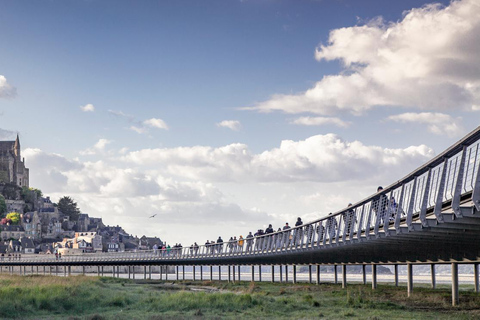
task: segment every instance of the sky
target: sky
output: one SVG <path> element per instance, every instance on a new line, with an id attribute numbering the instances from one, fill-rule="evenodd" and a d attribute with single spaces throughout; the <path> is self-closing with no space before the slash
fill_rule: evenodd
<path id="1" fill-rule="evenodd" d="M 102 218 L 105 224 L 120 225 L 131 235 L 157 236 L 170 244 L 181 243 L 185 245 L 241 235 L 272 224 L 276 229 L 301 217 L 304 222 L 315 220 L 375 193 L 377 186 L 391 184 L 435 156 L 479 125 L 480 95 L 480 3 L 476 0 L 430 2 L 422 0 L 319 0 L 93 1 L 22 1 L 0 0 L 0 140 L 13 140 L 18 132 L 26 165 L 30 170 L 30 186 L 38 188 L 55 201 L 66 195 L 76 200 L 82 212 Z"/>

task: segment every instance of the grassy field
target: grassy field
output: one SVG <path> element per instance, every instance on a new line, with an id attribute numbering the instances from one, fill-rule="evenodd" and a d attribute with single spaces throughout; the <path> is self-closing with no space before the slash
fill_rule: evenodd
<path id="1" fill-rule="evenodd" d="M 451 294 L 447 287 L 433 290 L 416 286 L 412 298 L 406 298 L 406 288 L 387 285 L 381 285 L 373 292 L 369 286 L 357 284 L 344 289 L 337 285 L 330 284 L 312 285 L 308 284 L 250 283 L 230 284 L 223 282 L 195 282 L 188 281 L 172 283 L 156 281 L 118 279 L 103 277 L 93 277 L 77 276 L 68 278 L 47 276 L 13 276 L 1 275 L 0 280 L 0 318 L 31 319 L 165 319 L 199 318 L 216 319 L 250 318 L 263 319 L 268 318 L 311 319 L 315 318 L 338 319 L 480 319 L 480 296 L 467 287 L 462 288 L 459 307 L 451 307 Z"/>

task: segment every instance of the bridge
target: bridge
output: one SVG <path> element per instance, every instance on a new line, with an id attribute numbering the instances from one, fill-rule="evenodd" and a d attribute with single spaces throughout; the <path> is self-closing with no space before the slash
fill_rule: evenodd
<path id="1" fill-rule="evenodd" d="M 151 277 L 151 266 L 159 266 L 161 280 L 165 266 L 177 267 L 176 280 L 179 276 L 178 267 L 192 266 L 194 280 L 197 274 L 195 267 L 210 266 L 210 280 L 216 266 L 228 266 L 228 278 L 230 282 L 232 270 L 235 282 L 235 267 L 238 267 L 237 280 L 240 276 L 240 266 L 252 266 L 252 282 L 255 278 L 254 266 L 271 266 L 272 281 L 274 281 L 274 266 L 279 266 L 280 282 L 284 280 L 282 272 L 285 266 L 285 280 L 288 281 L 288 265 L 292 268 L 293 282 L 296 282 L 296 265 L 309 265 L 309 281 L 312 282 L 312 267 L 316 267 L 316 280 L 320 282 L 320 265 L 333 265 L 335 269 L 335 281 L 337 281 L 337 266 L 341 266 L 342 286 L 347 287 L 347 265 L 363 265 L 363 282 L 366 283 L 365 266 L 372 265 L 372 289 L 377 288 L 377 265 L 394 265 L 395 282 L 398 286 L 398 265 L 407 265 L 407 295 L 411 295 L 413 288 L 413 277 L 412 266 L 416 264 L 430 264 L 432 272 L 432 285 L 435 286 L 435 264 L 450 264 L 452 271 L 452 304 L 457 305 L 459 300 L 458 264 L 474 264 L 474 275 L 475 291 L 479 292 L 478 267 L 480 252 L 480 126 L 462 139 L 424 165 L 375 194 L 328 216 L 300 226 L 244 240 L 243 247 L 229 243 L 199 246 L 195 248 L 186 247 L 179 250 L 92 254 L 77 256 L 64 256 L 59 259 L 52 255 L 32 255 L 13 260 L 4 258 L 0 263 L 0 267 L 7 267 L 12 273 L 15 267 L 21 274 L 25 274 L 27 267 L 48 269 L 57 271 L 62 267 L 66 276 L 73 267 L 96 267 L 99 274 L 105 265 L 111 267 L 112 275 L 118 277 L 120 266 L 128 267 L 128 276 L 132 267 L 143 266 L 145 278 L 148 266 Z M 256 275 L 261 281 L 261 267 Z M 217 279 L 221 279 L 221 271 L 219 267 Z M 203 268 L 199 268 L 203 280 Z M 168 281 L 168 271 L 164 278 Z"/>

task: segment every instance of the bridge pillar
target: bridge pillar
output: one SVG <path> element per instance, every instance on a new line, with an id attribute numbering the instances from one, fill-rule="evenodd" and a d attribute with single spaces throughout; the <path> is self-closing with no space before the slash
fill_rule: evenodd
<path id="1" fill-rule="evenodd" d="M 478 293 L 479 291 L 479 267 L 478 269 L 479 264 L 477 263 L 475 263 L 474 266 L 474 282 L 475 292 Z"/>
<path id="2" fill-rule="evenodd" d="M 272 265 L 271 268 L 271 282 L 274 283 L 275 281 L 274 265 Z"/>
<path id="3" fill-rule="evenodd" d="M 159 280 L 161 281 L 163 277 L 162 276 L 162 266 L 159 266 Z"/>
<path id="4" fill-rule="evenodd" d="M 71 266 L 68 266 L 68 276 L 71 276 Z"/>
<path id="5" fill-rule="evenodd" d="M 68 276 L 67 275 L 67 267 L 65 266 L 63 267 L 64 273 L 64 277 Z"/>
<path id="6" fill-rule="evenodd" d="M 280 279 L 280 283 L 283 283 L 283 269 L 281 264 L 279 267 Z"/>
<path id="7" fill-rule="evenodd" d="M 312 266 L 310 263 L 308 267 L 309 275 L 309 282 L 311 285 L 312 281 Z"/>
<path id="8" fill-rule="evenodd" d="M 213 281 L 213 266 L 210 265 L 210 281 Z"/>
<path id="9" fill-rule="evenodd" d="M 375 264 L 370 265 L 372 266 L 372 288 L 374 291 L 377 287 L 377 265 Z"/>
<path id="10" fill-rule="evenodd" d="M 117 278 L 120 278 L 120 266 L 117 266 Z"/>
<path id="11" fill-rule="evenodd" d="M 50 265 L 49 268 L 49 275 L 52 275 L 52 269 Z"/>
<path id="12" fill-rule="evenodd" d="M 185 265 L 183 265 L 182 268 L 182 280 L 185 280 Z"/>
<path id="13" fill-rule="evenodd" d="M 395 285 L 397 288 L 399 283 L 398 270 L 398 264 L 395 264 L 394 267 L 394 277 Z"/>
<path id="14" fill-rule="evenodd" d="M 39 267 L 37 264 L 36 268 L 36 272 L 37 276 L 39 273 L 38 269 Z"/>
<path id="15" fill-rule="evenodd" d="M 254 272 L 254 267 L 252 264 L 251 269 L 251 281 L 254 282 L 255 281 Z"/>
<path id="16" fill-rule="evenodd" d="M 197 280 L 196 279 L 195 274 L 196 269 L 195 266 L 196 265 L 192 266 L 193 270 L 193 281 Z"/>
<path id="17" fill-rule="evenodd" d="M 337 266 L 335 263 L 334 268 L 334 283 L 337 284 L 338 284 L 338 275 L 337 270 Z"/>
<path id="18" fill-rule="evenodd" d="M 203 266 L 200 266 L 200 280 L 203 281 Z"/>
<path id="19" fill-rule="evenodd" d="M 452 306 L 454 306 L 458 305 L 459 301 L 459 292 L 458 273 L 458 264 L 456 263 L 452 263 Z"/>
<path id="20" fill-rule="evenodd" d="M 55 273 L 57 277 L 58 275 L 58 266 L 55 266 Z"/>
<path id="21" fill-rule="evenodd" d="M 293 277 L 293 283 L 296 284 L 296 265 L 293 265 L 293 271 L 292 269 Z"/>
<path id="22" fill-rule="evenodd" d="M 365 285 L 367 284 L 366 273 L 366 265 L 364 264 L 362 264 L 363 281 L 364 286 Z"/>
<path id="23" fill-rule="evenodd" d="M 320 266 L 321 268 L 320 264 L 317 264 L 316 267 L 316 284 L 319 285 L 320 283 Z"/>
<path id="24" fill-rule="evenodd" d="M 165 280 L 168 281 L 168 264 L 165 269 L 166 273 L 165 271 Z"/>
<path id="25" fill-rule="evenodd" d="M 219 282 L 221 279 L 221 266 L 218 267 L 219 271 Z"/>
<path id="26" fill-rule="evenodd" d="M 231 267 L 232 266 L 228 265 L 228 283 L 232 282 L 231 281 Z"/>
<path id="27" fill-rule="evenodd" d="M 100 268 L 101 267 L 97 266 L 97 275 L 99 278 L 100 274 Z"/>
<path id="28" fill-rule="evenodd" d="M 285 265 L 285 283 L 288 283 L 288 265 Z"/>
<path id="29" fill-rule="evenodd" d="M 46 268 L 47 267 L 43 266 L 43 274 L 45 277 L 46 273 Z"/>
<path id="30" fill-rule="evenodd" d="M 342 288 L 346 288 L 347 284 L 347 279 L 346 266 L 344 263 L 342 266 Z"/>
<path id="31" fill-rule="evenodd" d="M 430 266 L 431 274 L 431 285 L 432 289 L 435 289 L 436 287 L 436 279 L 435 268 L 435 264 L 432 263 Z"/>
<path id="32" fill-rule="evenodd" d="M 128 266 L 128 279 L 132 278 L 131 277 L 131 266 Z"/>
<path id="33" fill-rule="evenodd" d="M 179 279 L 179 268 L 180 267 L 176 266 L 176 278 L 177 282 Z"/>
<path id="34" fill-rule="evenodd" d="M 82 266 L 82 275 L 85 275 L 85 266 Z"/>
<path id="35" fill-rule="evenodd" d="M 147 266 L 144 266 L 144 280 L 147 279 Z"/>
<path id="36" fill-rule="evenodd" d="M 259 265 L 259 282 L 263 281 L 262 280 L 262 274 L 261 265 Z"/>
<path id="37" fill-rule="evenodd" d="M 235 266 L 233 264 L 232 269 L 232 279 L 234 283 L 236 279 L 236 277 Z"/>
<path id="38" fill-rule="evenodd" d="M 101 266 L 101 275 L 103 278 L 104 274 L 104 268 L 105 267 Z"/>
<path id="39" fill-rule="evenodd" d="M 241 267 L 239 264 L 238 269 L 238 280 L 240 283 L 241 277 Z"/>
<path id="40" fill-rule="evenodd" d="M 408 263 L 407 266 L 407 293 L 408 297 L 410 297 L 413 291 L 413 277 L 412 264 Z"/>

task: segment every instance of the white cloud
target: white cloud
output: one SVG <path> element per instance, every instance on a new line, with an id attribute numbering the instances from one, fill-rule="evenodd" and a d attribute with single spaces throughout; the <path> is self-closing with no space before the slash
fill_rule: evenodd
<path id="1" fill-rule="evenodd" d="M 123 159 L 127 162 L 143 166 L 150 166 L 159 167 L 166 173 L 186 178 L 222 182 L 228 181 L 245 182 L 251 181 L 264 182 L 277 182 L 316 181 L 321 182 L 359 180 L 382 176 L 390 176 L 390 171 L 403 171 L 407 168 L 411 169 L 427 160 L 433 156 L 433 150 L 423 145 L 419 146 L 413 146 L 403 149 L 389 149 L 376 146 L 367 146 L 358 141 L 348 142 L 333 134 L 313 136 L 303 141 L 283 140 L 279 147 L 253 155 L 246 144 L 233 144 L 218 148 L 202 146 L 156 149 L 145 149 L 128 153 Z"/>
<path id="2" fill-rule="evenodd" d="M 438 135 L 459 136 L 463 134 L 464 130 L 461 124 L 461 118 L 454 118 L 451 116 L 446 114 L 440 113 L 422 112 L 424 113 L 406 113 L 395 115 L 390 116 L 386 119 L 393 121 L 401 123 L 411 123 L 427 125 L 429 131 L 433 133 Z"/>
<path id="3" fill-rule="evenodd" d="M 91 148 L 89 148 L 85 150 L 78 152 L 82 155 L 92 155 L 96 154 L 100 152 L 104 152 L 105 151 L 105 147 L 113 141 L 106 139 L 101 138 L 103 139 L 99 139 L 95 145 Z"/>
<path id="4" fill-rule="evenodd" d="M 143 123 L 145 126 L 162 129 L 167 130 L 169 129 L 168 125 L 161 119 L 157 118 L 153 118 L 143 121 Z"/>
<path id="5" fill-rule="evenodd" d="M 340 127 L 347 127 L 351 125 L 351 122 L 347 122 L 335 117 L 300 117 L 296 119 L 295 119 L 291 122 L 292 124 L 309 126 L 313 126 L 334 125 Z"/>
<path id="6" fill-rule="evenodd" d="M 232 130 L 237 131 L 241 128 L 241 124 L 239 121 L 235 120 L 225 120 L 215 124 L 217 125 L 215 126 L 227 128 Z"/>
<path id="7" fill-rule="evenodd" d="M 96 109 L 95 108 L 92 104 L 87 104 L 84 106 L 80 106 L 80 109 L 84 112 L 92 112 Z"/>
<path id="8" fill-rule="evenodd" d="M 408 11 L 402 20 L 397 22 L 385 22 L 379 18 L 371 21 L 365 25 L 336 29 L 330 32 L 328 44 L 318 46 L 315 55 L 317 60 L 340 60 L 345 69 L 341 74 L 324 76 L 313 88 L 298 94 L 279 94 L 250 108 L 261 112 L 282 111 L 288 113 L 310 112 L 321 115 L 330 115 L 345 111 L 355 114 L 360 114 L 374 106 L 403 106 L 424 109 L 476 110 L 480 104 L 480 19 L 480 3 L 476 0 L 453 1 L 447 8 L 437 4 L 428 5 Z"/>
<path id="9" fill-rule="evenodd" d="M 7 81 L 5 77 L 6 76 L 0 75 L 0 98 L 14 98 L 16 95 L 16 88 L 10 85 Z"/>
<path id="10" fill-rule="evenodd" d="M 130 128 L 129 129 L 138 133 L 139 134 L 143 134 L 147 132 L 148 130 L 146 128 L 137 126 L 130 126 Z"/>

